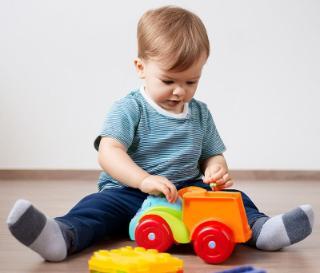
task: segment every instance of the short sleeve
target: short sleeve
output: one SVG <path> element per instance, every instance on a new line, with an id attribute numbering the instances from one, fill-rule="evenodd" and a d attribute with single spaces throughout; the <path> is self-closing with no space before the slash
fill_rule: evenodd
<path id="1" fill-rule="evenodd" d="M 115 102 L 112 106 L 111 109 L 107 114 L 104 120 L 102 128 L 99 135 L 95 140 L 94 146 L 97 151 L 102 137 L 110 137 L 115 139 L 119 141 L 127 148 L 132 144 L 135 134 L 136 129 L 140 119 L 140 115 L 139 106 L 137 102 L 132 98 L 127 97 Z"/>
<path id="2" fill-rule="evenodd" d="M 207 112 L 207 117 L 205 125 L 205 130 L 201 155 L 200 160 L 205 160 L 210 157 L 215 155 L 222 154 L 226 149 L 226 148 L 218 132 L 211 114 L 209 110 Z"/>

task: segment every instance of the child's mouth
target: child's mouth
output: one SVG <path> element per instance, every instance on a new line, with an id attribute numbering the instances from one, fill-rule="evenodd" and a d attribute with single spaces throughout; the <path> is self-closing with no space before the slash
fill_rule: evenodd
<path id="1" fill-rule="evenodd" d="M 177 106 L 180 102 L 181 101 L 168 100 L 167 103 L 168 106 L 173 107 Z"/>

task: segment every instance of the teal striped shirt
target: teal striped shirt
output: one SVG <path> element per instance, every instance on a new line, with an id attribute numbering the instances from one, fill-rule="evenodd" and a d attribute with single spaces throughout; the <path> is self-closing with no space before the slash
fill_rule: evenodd
<path id="1" fill-rule="evenodd" d="M 127 149 L 127 153 L 135 163 L 150 174 L 164 176 L 175 184 L 185 181 L 199 179 L 203 176 L 199 167 L 200 162 L 212 156 L 225 152 L 225 146 L 219 135 L 211 115 L 205 103 L 193 99 L 187 104 L 185 104 L 183 113 L 179 114 L 170 113 L 156 105 L 142 88 L 137 90 L 133 91 L 123 98 L 115 102 L 105 118 L 102 129 L 94 144 L 96 149 L 98 149 L 101 137 L 110 137 L 115 139 L 122 143 Z M 114 179 L 107 172 L 102 172 L 98 182 L 98 187 L 100 191 L 109 188 L 126 186 L 120 182 Z"/>

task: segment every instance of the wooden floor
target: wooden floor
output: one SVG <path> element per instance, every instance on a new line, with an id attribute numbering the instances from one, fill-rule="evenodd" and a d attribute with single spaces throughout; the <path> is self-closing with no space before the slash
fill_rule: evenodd
<path id="1" fill-rule="evenodd" d="M 270 215 L 278 214 L 304 203 L 310 203 L 314 208 L 316 220 L 313 234 L 304 241 L 278 252 L 264 252 L 241 245 L 237 246 L 231 257 L 223 265 L 210 265 L 206 264 L 194 255 L 191 245 L 181 245 L 173 248 L 171 252 L 176 256 L 183 259 L 186 273 L 211 273 L 241 265 L 252 265 L 258 268 L 264 268 L 269 273 L 279 272 L 284 273 L 313 273 L 320 272 L 320 232 L 319 228 L 320 208 L 320 181 L 240 181 L 236 182 L 236 188 L 245 191 L 255 202 L 259 208 Z M 110 249 L 128 245 L 135 245 L 127 239 L 102 242 L 81 253 L 74 256 L 61 263 L 51 263 L 45 262 L 37 255 L 16 241 L 10 234 L 5 223 L 8 212 L 16 199 L 21 198 L 28 199 L 49 216 L 59 216 L 63 214 L 82 197 L 96 190 L 95 181 L 78 181 L 50 180 L 41 181 L 15 180 L 1 180 L 0 188 L 0 273 L 56 272 L 65 273 L 69 272 L 81 273 L 88 272 L 87 262 L 93 251 L 102 248 Z"/>

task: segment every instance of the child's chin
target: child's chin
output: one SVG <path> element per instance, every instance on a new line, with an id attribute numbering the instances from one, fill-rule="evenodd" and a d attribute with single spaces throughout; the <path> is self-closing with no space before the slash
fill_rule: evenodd
<path id="1" fill-rule="evenodd" d="M 183 108 L 183 106 L 181 102 L 177 103 L 167 103 L 162 106 L 162 108 L 163 108 L 168 111 L 173 113 L 178 114 L 182 112 Z"/>

